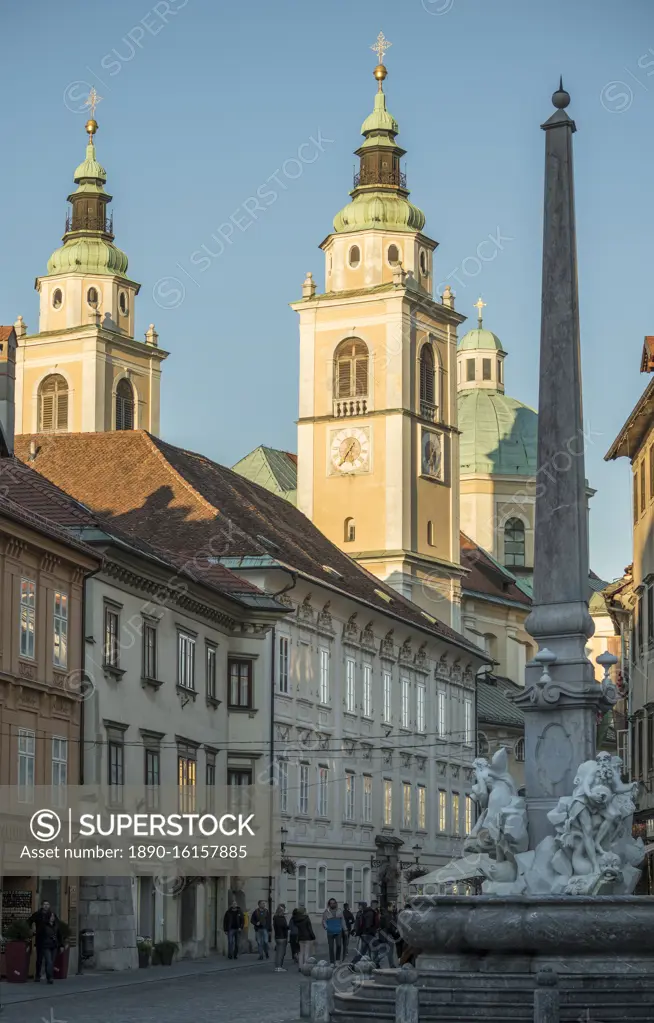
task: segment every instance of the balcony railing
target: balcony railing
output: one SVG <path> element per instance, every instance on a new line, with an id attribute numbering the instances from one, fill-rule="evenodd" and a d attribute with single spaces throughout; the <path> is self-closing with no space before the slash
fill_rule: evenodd
<path id="1" fill-rule="evenodd" d="M 425 401 L 420 401 L 420 413 L 421 417 L 430 421 L 433 422 L 437 420 L 438 412 L 438 406 Z"/>
<path id="2" fill-rule="evenodd" d="M 369 410 L 369 400 L 367 396 L 358 396 L 351 398 L 344 398 L 334 399 L 333 408 L 333 415 L 337 418 L 351 417 L 365 415 Z"/>
<path id="3" fill-rule="evenodd" d="M 394 185 L 405 189 L 407 185 L 406 173 L 401 171 L 397 173 L 391 170 L 374 172 L 370 171 L 363 173 L 359 171 L 354 173 L 353 180 L 353 188 L 370 185 Z"/>

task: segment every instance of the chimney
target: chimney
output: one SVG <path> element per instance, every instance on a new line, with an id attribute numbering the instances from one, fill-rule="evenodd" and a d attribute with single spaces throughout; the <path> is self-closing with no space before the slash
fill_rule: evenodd
<path id="1" fill-rule="evenodd" d="M 12 456 L 14 451 L 15 403 L 15 369 L 17 340 L 14 326 L 0 326 L 0 457 Z"/>

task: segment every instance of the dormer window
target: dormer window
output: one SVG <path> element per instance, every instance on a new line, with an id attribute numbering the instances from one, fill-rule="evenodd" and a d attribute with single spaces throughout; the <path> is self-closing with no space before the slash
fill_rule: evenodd
<path id="1" fill-rule="evenodd" d="M 361 256 L 360 249 L 358 245 L 353 245 L 349 251 L 348 258 L 349 266 L 354 269 L 360 265 L 361 260 Z"/>

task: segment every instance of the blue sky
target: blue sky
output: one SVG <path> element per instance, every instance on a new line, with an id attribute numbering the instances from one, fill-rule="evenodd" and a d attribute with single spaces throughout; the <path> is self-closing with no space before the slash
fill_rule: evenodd
<path id="1" fill-rule="evenodd" d="M 400 124 L 412 198 L 427 214 L 426 232 L 439 241 L 435 275 L 454 284 L 458 309 L 472 317 L 479 292 L 487 303 L 485 325 L 499 334 L 510 355 L 506 368 L 507 392 L 531 405 L 537 402 L 542 203 L 543 133 L 539 131 L 561 71 L 578 128 L 575 146 L 585 416 L 590 435 L 586 472 L 593 488 L 590 559 L 603 577 L 615 577 L 631 559 L 628 464 L 603 462 L 603 456 L 646 382 L 638 373 L 643 335 L 653 332 L 654 9 L 648 0 L 493 0 L 332 0 L 328 3 L 194 0 L 89 2 L 32 0 L 3 10 L 3 59 L 0 65 L 4 146 L 0 170 L 0 234 L 4 258 L 0 280 L 0 322 L 11 323 L 19 312 L 34 330 L 38 310 L 33 285 L 63 233 L 66 200 L 85 142 L 80 99 L 93 84 L 101 95 L 97 148 L 114 200 L 116 242 L 130 257 L 129 275 L 143 284 L 138 301 L 137 337 L 154 321 L 170 358 L 164 366 L 162 434 L 229 465 L 260 442 L 295 450 L 298 339 L 295 315 L 287 304 L 300 296 L 304 273 L 312 269 L 321 287 L 324 263 L 317 244 L 329 233 L 333 216 L 347 201 L 361 121 L 371 109 L 374 93 L 372 43 L 381 28 L 393 44 L 386 58 L 388 106 Z M 478 243 L 499 231 L 504 240 L 496 258 L 477 266 Z M 244 203 L 258 191 L 265 209 L 250 215 Z M 220 251 L 212 237 L 224 224 Z"/>

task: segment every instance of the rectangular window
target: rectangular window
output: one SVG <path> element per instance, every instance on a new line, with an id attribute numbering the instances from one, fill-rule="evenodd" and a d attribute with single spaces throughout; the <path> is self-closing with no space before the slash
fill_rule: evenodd
<path id="1" fill-rule="evenodd" d="M 363 779 L 363 821 L 367 823 L 372 823 L 372 777 L 366 774 Z"/>
<path id="2" fill-rule="evenodd" d="M 328 785 L 329 781 L 328 777 L 329 773 L 328 768 L 322 766 L 318 768 L 318 804 L 317 815 L 320 817 L 328 817 Z"/>
<path id="3" fill-rule="evenodd" d="M 325 911 L 327 899 L 327 869 L 325 865 L 321 864 L 317 868 L 316 901 L 316 911 L 320 912 Z"/>
<path id="4" fill-rule="evenodd" d="M 159 808 L 160 788 L 161 777 L 160 772 L 160 750 L 145 748 L 145 770 L 146 804 L 150 810 Z"/>
<path id="5" fill-rule="evenodd" d="M 109 741 L 108 746 L 108 778 L 110 798 L 110 802 L 114 803 L 121 802 L 124 782 L 124 747 L 122 742 L 113 741 Z"/>
<path id="6" fill-rule="evenodd" d="M 67 667 L 67 637 L 68 615 L 68 598 L 67 594 L 60 591 L 55 591 L 54 598 L 53 629 L 53 659 L 55 666 L 63 667 Z"/>
<path id="7" fill-rule="evenodd" d="M 144 620 L 143 627 L 143 678 L 157 680 L 157 630 L 155 624 Z"/>
<path id="8" fill-rule="evenodd" d="M 412 824 L 412 793 L 411 784 L 405 782 L 403 785 L 403 828 L 411 828 Z"/>
<path id="9" fill-rule="evenodd" d="M 278 763 L 279 802 L 280 806 L 280 810 L 283 814 L 288 812 L 288 762 L 284 760 L 279 760 Z"/>
<path id="10" fill-rule="evenodd" d="M 289 690 L 289 638 L 280 634 L 278 644 L 278 688 L 281 693 L 288 694 Z"/>
<path id="11" fill-rule="evenodd" d="M 252 680 L 252 660 L 229 660 L 229 706 L 249 708 L 253 707 Z"/>
<path id="12" fill-rule="evenodd" d="M 182 632 L 178 632 L 178 684 L 182 687 L 191 690 L 195 690 L 195 679 L 194 675 L 195 661 L 195 639 L 191 636 Z"/>
<path id="13" fill-rule="evenodd" d="M 355 681 L 355 661 L 348 658 L 346 661 L 346 711 L 354 713 L 356 708 Z"/>
<path id="14" fill-rule="evenodd" d="M 466 380 L 469 382 L 475 380 L 475 359 L 466 359 Z"/>
<path id="15" fill-rule="evenodd" d="M 178 778 L 179 800 L 179 808 L 181 813 L 190 813 L 195 812 L 196 802 L 196 760 L 188 756 L 178 756 Z"/>
<path id="16" fill-rule="evenodd" d="M 227 775 L 227 781 L 229 789 L 229 804 L 230 812 L 234 813 L 239 811 L 245 813 L 250 812 L 253 808 L 251 804 L 251 796 L 250 787 L 252 784 L 252 770 L 249 768 L 228 768 Z"/>
<path id="17" fill-rule="evenodd" d="M 305 764 L 299 764 L 299 771 L 298 812 L 304 815 L 308 815 L 309 805 L 309 765 Z"/>
<path id="18" fill-rule="evenodd" d="M 299 906 L 306 907 L 307 897 L 307 868 L 305 864 L 299 864 L 297 870 L 297 905 Z"/>
<path id="19" fill-rule="evenodd" d="M 344 892 L 345 896 L 344 900 L 350 907 L 354 907 L 354 886 L 353 867 L 350 866 L 345 868 L 344 879 Z"/>
<path id="20" fill-rule="evenodd" d="M 638 595 L 636 611 L 637 644 L 639 655 L 642 655 L 643 647 L 643 600 L 642 595 Z"/>
<path id="21" fill-rule="evenodd" d="M 472 830 L 473 824 L 473 800 L 469 795 L 465 795 L 465 832 L 466 836 L 469 835 Z"/>
<path id="22" fill-rule="evenodd" d="M 443 691 L 439 691 L 437 695 L 437 733 L 440 737 L 444 737 L 446 734 L 447 723 L 446 718 L 446 695 Z"/>
<path id="23" fill-rule="evenodd" d="M 458 835 L 460 832 L 460 797 L 458 793 L 452 793 L 452 830 L 454 835 Z"/>
<path id="24" fill-rule="evenodd" d="M 68 742 L 66 738 L 58 737 L 52 737 L 52 757 L 51 774 L 52 794 L 53 804 L 57 807 L 65 807 L 66 799 L 68 755 Z"/>
<path id="25" fill-rule="evenodd" d="M 384 779 L 384 826 L 392 826 L 392 781 L 389 779 Z"/>
<path id="26" fill-rule="evenodd" d="M 474 742 L 473 706 L 472 698 L 464 698 L 464 743 L 471 746 Z"/>
<path id="27" fill-rule="evenodd" d="M 445 790 L 439 790 L 438 797 L 438 826 L 440 832 L 445 832 L 447 829 L 447 794 Z"/>
<path id="28" fill-rule="evenodd" d="M 419 785 L 417 789 L 418 805 L 417 803 L 418 821 L 418 830 L 426 830 L 426 790 L 425 786 Z"/>
<path id="29" fill-rule="evenodd" d="M 352 822 L 355 818 L 355 777 L 353 773 L 347 771 L 345 778 L 345 819 Z"/>
<path id="30" fill-rule="evenodd" d="M 119 667 L 119 629 L 120 621 L 118 611 L 105 605 L 104 637 L 104 665 L 111 667 Z"/>
<path id="31" fill-rule="evenodd" d="M 216 700 L 217 650 L 215 646 L 207 644 L 205 649 L 206 651 L 206 695 L 209 700 Z"/>
<path id="32" fill-rule="evenodd" d="M 324 648 L 320 650 L 320 679 L 319 702 L 323 704 L 328 704 L 330 697 L 330 651 Z"/>
<path id="33" fill-rule="evenodd" d="M 646 471 L 645 458 L 643 457 L 640 464 L 640 508 L 641 512 L 644 512 L 646 507 Z"/>
<path id="34" fill-rule="evenodd" d="M 401 725 L 407 729 L 409 726 L 409 707 L 410 681 L 406 678 L 401 679 L 401 697 L 402 701 L 401 706 Z"/>
<path id="35" fill-rule="evenodd" d="M 502 361 L 499 357 L 497 363 L 497 380 L 499 384 L 503 384 L 503 365 Z"/>
<path id="36" fill-rule="evenodd" d="M 390 722 L 392 715 L 392 678 L 390 672 L 385 671 L 383 674 L 383 718 L 385 722 Z"/>
<path id="37" fill-rule="evenodd" d="M 211 758 L 208 757 L 206 764 L 206 784 L 207 788 L 211 788 L 215 786 L 216 782 L 216 772 L 215 755 Z"/>
<path id="38" fill-rule="evenodd" d="M 638 470 L 637 466 L 633 466 L 633 519 L 635 524 L 638 520 L 639 515 L 638 496 Z"/>
<path id="39" fill-rule="evenodd" d="M 20 728 L 18 732 L 18 802 L 25 803 L 32 803 L 34 799 L 35 771 L 35 731 Z"/>
<path id="40" fill-rule="evenodd" d="M 363 667 L 363 715 L 369 717 L 372 715 L 372 666 L 366 663 Z"/>
<path id="41" fill-rule="evenodd" d="M 20 614 L 20 656 L 35 658 L 35 611 L 36 585 L 34 581 L 26 579 L 21 579 Z"/>
<path id="42" fill-rule="evenodd" d="M 491 380 L 492 371 L 491 366 L 492 366 L 491 359 L 483 358 L 482 361 L 482 379 L 486 381 Z"/>
<path id="43" fill-rule="evenodd" d="M 416 730 L 423 733 L 426 729 L 426 715 L 425 711 L 426 689 L 425 684 L 418 684 L 416 688 Z"/>

